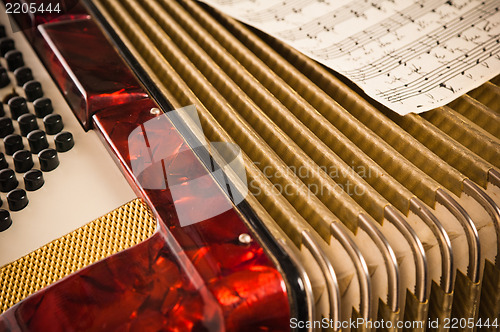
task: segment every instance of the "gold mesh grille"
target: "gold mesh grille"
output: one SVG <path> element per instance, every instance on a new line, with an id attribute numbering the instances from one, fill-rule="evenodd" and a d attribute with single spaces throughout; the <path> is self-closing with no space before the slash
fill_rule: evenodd
<path id="1" fill-rule="evenodd" d="M 156 221 L 148 207 L 139 198 L 128 203 L 68 234 L 36 250 L 12 263 L 0 268 L 0 314 L 18 302 L 39 290 L 97 261 L 135 245 L 150 237 L 156 230 Z"/>

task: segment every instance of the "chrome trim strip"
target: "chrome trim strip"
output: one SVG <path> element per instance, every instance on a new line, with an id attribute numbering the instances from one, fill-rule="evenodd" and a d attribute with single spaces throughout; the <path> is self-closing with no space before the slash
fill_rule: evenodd
<path id="1" fill-rule="evenodd" d="M 347 235 L 347 231 L 342 227 L 346 226 L 333 222 L 330 226 L 331 233 L 334 238 L 337 239 L 347 252 L 351 259 L 355 267 L 357 272 L 360 290 L 360 309 L 359 311 L 362 318 L 366 321 L 371 320 L 371 304 L 370 300 L 371 296 L 371 283 L 368 268 L 366 262 L 358 248 L 352 239 Z"/>
<path id="2" fill-rule="evenodd" d="M 445 293 L 450 293 L 453 291 L 456 273 L 456 269 L 454 265 L 452 246 L 448 234 L 442 224 L 428 208 L 425 204 L 415 197 L 410 200 L 410 210 L 423 220 L 437 238 L 440 249 L 442 259 L 440 287 L 442 288 Z"/>
<path id="3" fill-rule="evenodd" d="M 429 274 L 426 253 L 422 244 L 416 233 L 396 209 L 392 206 L 387 205 L 384 210 L 385 218 L 395 226 L 401 233 L 409 244 L 414 257 L 416 268 L 416 273 L 415 294 L 419 301 L 423 302 L 427 301 L 429 292 L 428 285 Z"/>
<path id="4" fill-rule="evenodd" d="M 290 258 L 290 260 L 294 263 L 297 270 L 297 274 L 303 285 L 304 290 L 306 294 L 306 303 L 308 315 L 307 318 L 309 321 L 313 321 L 316 316 L 316 309 L 314 301 L 314 296 L 311 282 L 306 270 L 300 262 L 298 255 L 287 243 L 284 239 L 278 239 L 278 243 Z M 312 332 L 312 327 L 307 329 L 303 331 Z"/>
<path id="5" fill-rule="evenodd" d="M 500 267 L 499 252 L 500 254 L 500 208 L 485 191 L 469 179 L 464 179 L 464 192 L 472 197 L 482 205 L 491 217 L 493 220 L 497 238 L 497 252 L 495 260 L 495 264 L 497 268 Z"/>
<path id="6" fill-rule="evenodd" d="M 326 284 L 328 291 L 329 295 L 330 311 L 330 319 L 332 319 L 336 322 L 340 321 L 340 293 L 338 283 L 335 272 L 332 265 L 330 261 L 324 252 L 319 245 L 315 242 L 310 233 L 305 229 L 302 233 L 302 242 L 304 245 L 311 253 L 320 267 L 325 278 Z"/>
<path id="7" fill-rule="evenodd" d="M 500 172 L 495 169 L 490 169 L 488 174 L 489 176 L 489 182 L 496 186 L 500 188 Z"/>
<path id="8" fill-rule="evenodd" d="M 480 276 L 480 246 L 478 233 L 475 225 L 468 214 L 462 206 L 445 191 L 441 188 L 436 191 L 436 201 L 444 205 L 458 220 L 461 224 L 465 232 L 469 248 L 469 264 L 467 274 L 468 277 L 475 283 L 479 282 Z"/>
<path id="9" fill-rule="evenodd" d="M 400 279 L 399 274 L 399 268 L 396 256 L 392 248 L 383 234 L 369 218 L 365 214 L 360 214 L 358 218 L 359 227 L 367 233 L 374 242 L 383 255 L 388 277 L 388 294 L 387 303 L 391 310 L 395 312 L 399 310 Z"/>

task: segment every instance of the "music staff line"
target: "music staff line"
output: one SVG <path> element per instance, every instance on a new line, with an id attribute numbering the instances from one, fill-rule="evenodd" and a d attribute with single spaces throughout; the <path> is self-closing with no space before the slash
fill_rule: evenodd
<path id="1" fill-rule="evenodd" d="M 451 5 L 449 1 L 439 0 L 429 2 L 423 1 L 409 6 L 380 22 L 371 26 L 364 30 L 348 37 L 340 42 L 333 44 L 321 49 L 315 50 L 313 54 L 329 59 L 337 58 L 353 52 L 364 47 L 365 44 L 373 40 L 380 38 L 394 30 L 403 26 L 409 22 L 413 22 L 427 13 L 443 5 Z"/>
<path id="2" fill-rule="evenodd" d="M 368 65 L 348 71 L 343 73 L 350 76 L 354 79 L 369 79 L 384 74 L 406 62 L 432 50 L 432 48 L 449 40 L 460 35 L 461 32 L 467 27 L 473 27 L 480 19 L 484 19 L 495 14 L 499 9 L 493 1 L 483 9 L 475 7 L 474 11 L 462 16 L 464 18 L 456 23 L 452 20 L 422 37 L 400 48 L 389 53 L 375 61 L 371 61 Z M 489 11 L 489 9 L 495 9 L 495 11 Z"/>
<path id="3" fill-rule="evenodd" d="M 271 7 L 275 10 L 266 14 L 270 21 L 261 26 L 255 22 L 256 27 L 291 44 L 314 59 L 351 79 L 376 100 L 401 114 L 426 111 L 449 102 L 459 94 L 476 86 L 496 73 L 500 73 L 500 2 L 496 0 L 416 0 L 410 3 L 403 0 L 314 0 L 306 4 L 302 2 L 300 7 L 289 6 L 300 2 L 273 0 L 257 0 L 253 10 L 250 2 L 224 8 L 231 14 L 241 18 L 245 14 L 265 11 Z M 251 16 L 246 23 L 255 24 Z M 282 20 L 276 22 L 276 16 Z M 292 30 L 292 26 L 301 30 Z"/>
<path id="4" fill-rule="evenodd" d="M 407 56 L 417 56 L 437 45 L 442 43 L 456 36 L 463 31 L 465 27 L 472 26 L 479 20 L 495 14 L 496 13 L 489 10 L 494 8 L 497 5 L 492 1 L 483 8 L 481 7 L 474 7 L 468 12 L 464 13 L 459 21 L 453 19 L 422 37 L 393 51 L 364 67 L 361 67 L 347 73 L 354 75 L 358 72 L 364 72 L 365 75 L 381 67 L 374 68 L 374 66 L 381 65 L 388 61 L 391 62 L 392 58 L 400 60 L 404 58 L 408 60 Z M 431 39 L 431 43 L 425 43 Z M 376 76 L 381 72 L 377 72 Z M 482 15 L 486 13 L 486 16 Z M 498 7 L 496 8 L 498 12 Z"/>
<path id="5" fill-rule="evenodd" d="M 296 41 L 300 39 L 312 38 L 322 31 L 332 31 L 335 26 L 354 17 L 360 17 L 364 16 L 366 11 L 372 8 L 380 8 L 380 4 L 387 0 L 375 0 L 371 1 L 365 0 L 360 1 L 355 1 L 335 9 L 300 26 L 278 32 L 275 34 L 292 41 Z M 328 20 L 328 24 L 324 22 Z"/>
<path id="6" fill-rule="evenodd" d="M 248 20 L 255 22 L 262 23 L 270 21 L 283 20 L 284 16 L 288 15 L 292 13 L 296 12 L 301 9 L 306 5 L 310 5 L 311 1 L 309 0 L 287 0 L 279 3 L 263 10 L 258 11 L 254 11 L 245 13 L 242 17 Z"/>
<path id="7" fill-rule="evenodd" d="M 254 2 L 257 0 L 216 0 L 219 5 L 223 5 L 225 6 L 232 5 L 230 6 L 235 5 L 242 2 L 246 2 L 250 1 Z"/>
<path id="8" fill-rule="evenodd" d="M 437 69 L 432 71 L 430 75 L 425 75 L 413 81 L 402 86 L 384 91 L 377 94 L 389 101 L 394 102 L 398 102 L 429 91 L 437 87 L 444 87 L 455 93 L 453 88 L 445 85 L 445 82 L 459 75 L 465 75 L 466 71 L 490 58 L 499 54 L 500 50 L 500 37 L 497 36 L 492 38 L 482 45 L 479 46 L 467 53 L 456 58 Z"/>
<path id="9" fill-rule="evenodd" d="M 465 76 L 465 71 L 466 71 L 472 68 L 495 55 L 493 52 L 497 52 L 500 50 L 500 46 L 496 46 L 489 54 L 482 54 L 474 61 L 470 62 L 460 61 L 460 66 L 455 68 L 458 70 L 452 72 L 448 71 L 444 71 L 444 75 L 438 77 L 434 79 L 442 82 L 438 84 L 418 86 L 413 89 L 413 92 L 399 93 L 394 93 L 391 95 L 387 96 L 386 100 L 393 101 L 401 101 L 412 97 L 429 91 L 437 87 L 443 87 L 453 92 L 457 91 L 451 86 L 447 86 L 445 82 L 461 74 Z"/>

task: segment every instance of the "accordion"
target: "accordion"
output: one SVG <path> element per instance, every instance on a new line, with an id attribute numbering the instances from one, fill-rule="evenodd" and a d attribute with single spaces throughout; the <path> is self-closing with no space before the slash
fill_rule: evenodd
<path id="1" fill-rule="evenodd" d="M 191 0 L 137 0 L 27 1 L 5 1 L 6 10 L 18 8 L 20 13 L 1 17 L 6 31 L 0 43 L 4 72 L 0 72 L 0 96 L 15 126 L 5 132 L 0 117 L 0 136 L 4 138 L 5 156 L 17 172 L 0 172 L 0 191 L 7 192 L 8 207 L 0 215 L 0 279 L 0 331 L 313 331 L 443 331 L 457 328 L 463 331 L 500 331 L 500 75 L 446 105 L 420 114 L 399 115 L 374 100 L 347 79 L 282 42 L 204 4 Z M 16 257 L 3 254 L 20 241 L 17 227 L 31 228 L 33 240 L 39 234 L 35 225 L 53 218 L 39 211 L 65 209 L 65 198 L 78 202 L 81 210 L 60 216 L 61 235 L 41 239 Z M 16 46 L 28 44 L 23 54 L 40 60 L 58 89 L 54 89 L 53 109 L 71 108 L 61 119 L 73 133 L 65 132 L 33 77 Z M 35 162 L 23 169 L 22 147 L 8 149 L 17 129 L 29 146 Z M 23 174 L 24 190 L 9 186 L 15 173 Z M 51 182 L 63 181 L 67 190 L 51 189 Z M 86 222 L 65 224 L 73 213 Z M 54 134 L 53 149 L 40 136 Z M 37 207 L 44 191 L 47 198 L 61 195 Z M 57 168 L 55 150 L 61 157 L 61 170 Z"/>

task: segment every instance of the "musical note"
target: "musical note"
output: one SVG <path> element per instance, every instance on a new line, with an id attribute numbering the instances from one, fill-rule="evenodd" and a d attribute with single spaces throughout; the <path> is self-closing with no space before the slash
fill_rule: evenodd
<path id="1" fill-rule="evenodd" d="M 203 0 L 207 3 L 271 35 L 279 38 L 314 59 L 348 77 L 374 99 L 401 114 L 426 111 L 450 102 L 461 94 L 500 74 L 500 2 L 496 0 L 419 0 L 412 2 L 404 0 L 250 0 Z"/>

